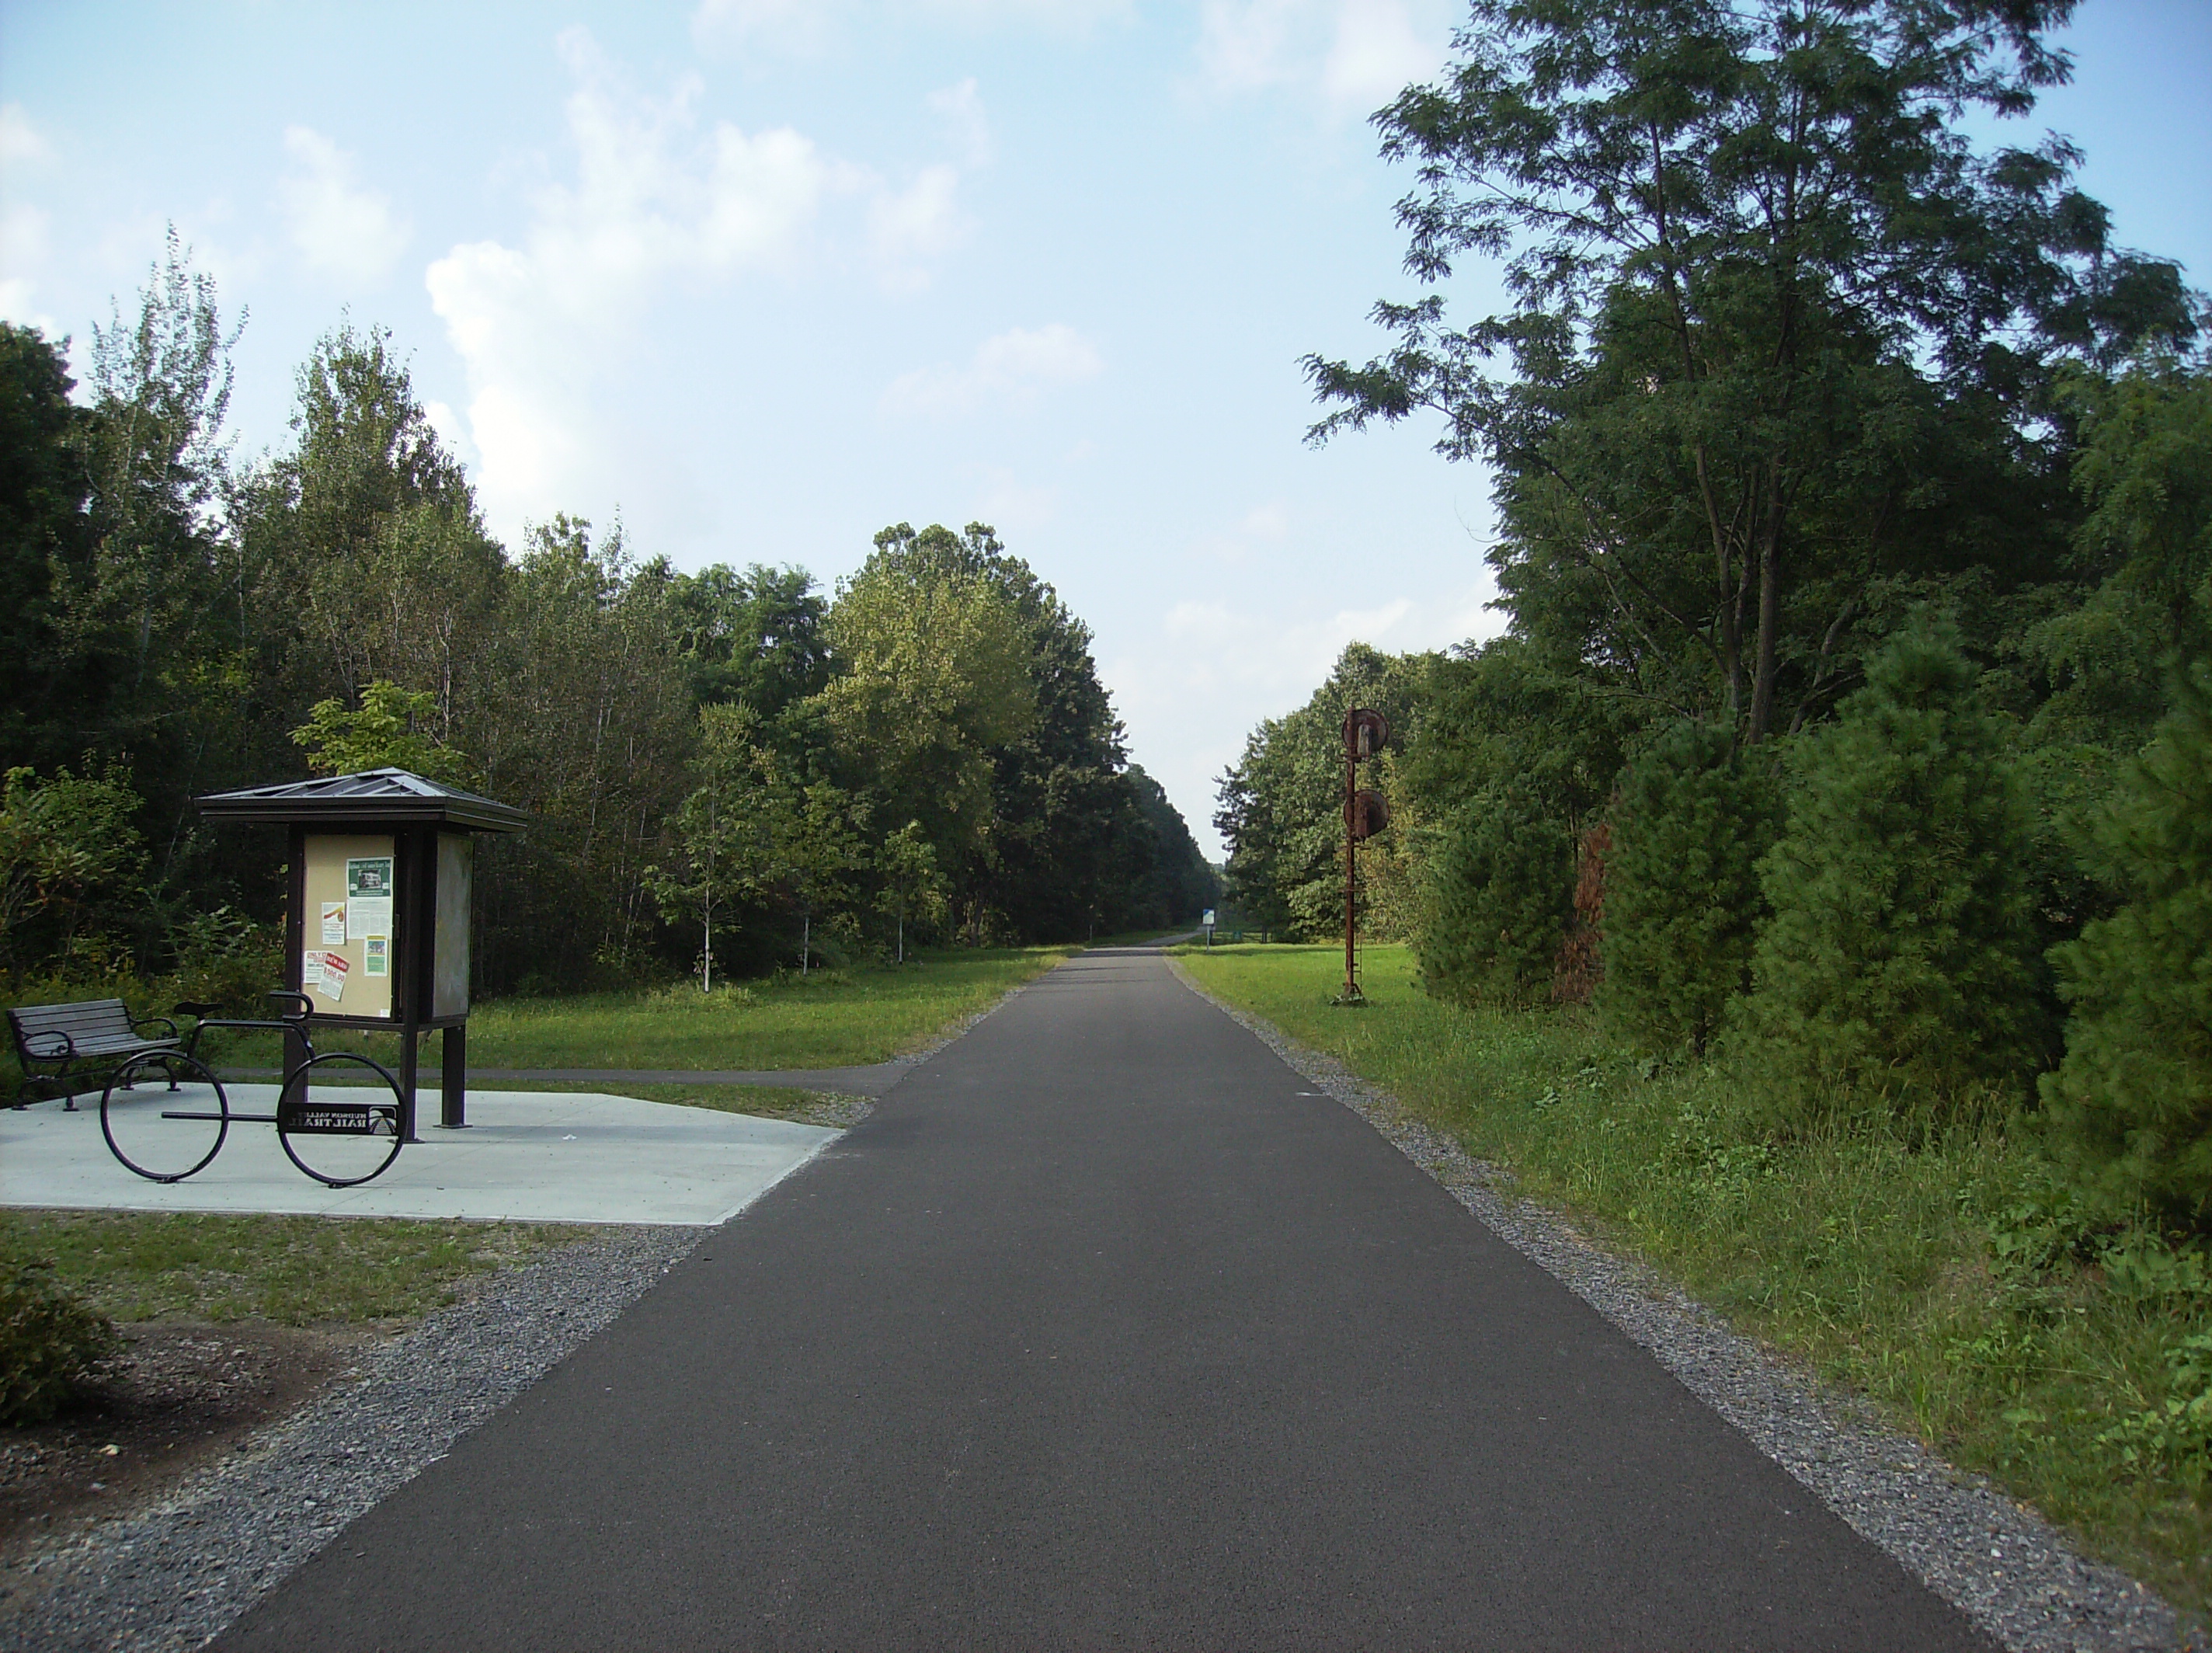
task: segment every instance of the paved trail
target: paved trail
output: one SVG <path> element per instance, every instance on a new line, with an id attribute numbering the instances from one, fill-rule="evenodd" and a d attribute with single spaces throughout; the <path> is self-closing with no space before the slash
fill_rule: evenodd
<path id="1" fill-rule="evenodd" d="M 606 1333 L 338 1539 L 227 1634 L 224 1649 L 1987 1649 L 1963 1619 L 1843 1525 L 1585 1305 L 1498 1240 L 1345 1108 L 1317 1096 L 1256 1040 L 1181 986 L 1156 953 L 1090 952 L 1047 976 L 906 1078 L 842 1145 L 714 1236 Z"/>

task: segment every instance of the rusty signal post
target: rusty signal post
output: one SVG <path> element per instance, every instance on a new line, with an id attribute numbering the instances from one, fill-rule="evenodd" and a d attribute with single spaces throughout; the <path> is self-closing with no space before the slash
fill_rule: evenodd
<path id="1" fill-rule="evenodd" d="M 1382 794 L 1358 786 L 1358 765 L 1380 753 L 1389 739 L 1389 726 L 1382 713 L 1355 707 L 1346 713 L 1342 726 L 1346 762 L 1344 818 L 1346 831 L 1345 866 L 1345 979 L 1342 993 L 1335 1002 L 1351 1006 L 1365 1003 L 1358 981 L 1356 945 L 1357 845 L 1388 826 L 1388 806 Z"/>

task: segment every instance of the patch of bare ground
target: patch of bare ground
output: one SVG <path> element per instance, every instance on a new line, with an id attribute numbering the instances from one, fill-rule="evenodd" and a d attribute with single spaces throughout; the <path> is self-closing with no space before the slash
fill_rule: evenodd
<path id="1" fill-rule="evenodd" d="M 37 1593 L 41 1558 L 74 1532 L 152 1507 L 194 1469 L 244 1446 L 255 1431 L 284 1419 L 323 1392 L 380 1334 L 364 1326 L 299 1328 L 259 1323 L 149 1322 L 121 1328 L 125 1349 L 111 1368 L 67 1413 L 46 1424 L 0 1430 L 0 1598 Z"/>

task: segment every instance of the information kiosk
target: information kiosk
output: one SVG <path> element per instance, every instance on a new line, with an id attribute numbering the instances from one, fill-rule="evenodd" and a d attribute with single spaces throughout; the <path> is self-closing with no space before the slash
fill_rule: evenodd
<path id="1" fill-rule="evenodd" d="M 389 1030 L 400 1035 L 403 1137 L 414 1141 L 420 1034 L 428 1029 L 442 1032 L 441 1125 L 456 1129 L 465 1125 L 465 1022 L 469 1006 L 473 834 L 517 830 L 526 820 L 521 811 L 396 768 L 207 795 L 194 800 L 202 816 L 212 822 L 283 825 L 290 830 L 284 987 L 308 998 L 310 1024 Z M 288 1040 L 287 1077 L 304 1055 Z"/>

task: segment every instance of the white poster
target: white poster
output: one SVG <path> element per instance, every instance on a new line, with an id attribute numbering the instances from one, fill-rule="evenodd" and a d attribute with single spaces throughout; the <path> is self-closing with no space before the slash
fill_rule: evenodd
<path id="1" fill-rule="evenodd" d="M 388 976 L 388 938 L 376 934 L 365 939 L 364 974 L 367 977 Z"/>
<path id="2" fill-rule="evenodd" d="M 347 904 L 343 902 L 325 902 L 320 903 L 321 921 L 321 942 L 325 947 L 342 945 L 347 941 Z"/>
<path id="3" fill-rule="evenodd" d="M 326 952 L 322 955 L 322 981 L 320 992 L 333 1002 L 341 1002 L 346 978 L 350 968 L 349 963 L 343 955 L 333 952 Z"/>
<path id="4" fill-rule="evenodd" d="M 344 904 L 345 941 L 366 940 L 370 936 L 390 937 L 392 933 L 392 857 L 349 858 L 346 862 L 348 898 Z"/>
<path id="5" fill-rule="evenodd" d="M 309 950 L 302 954 L 301 984 L 302 992 L 314 992 L 322 987 L 324 979 L 322 964 L 323 952 Z"/>

